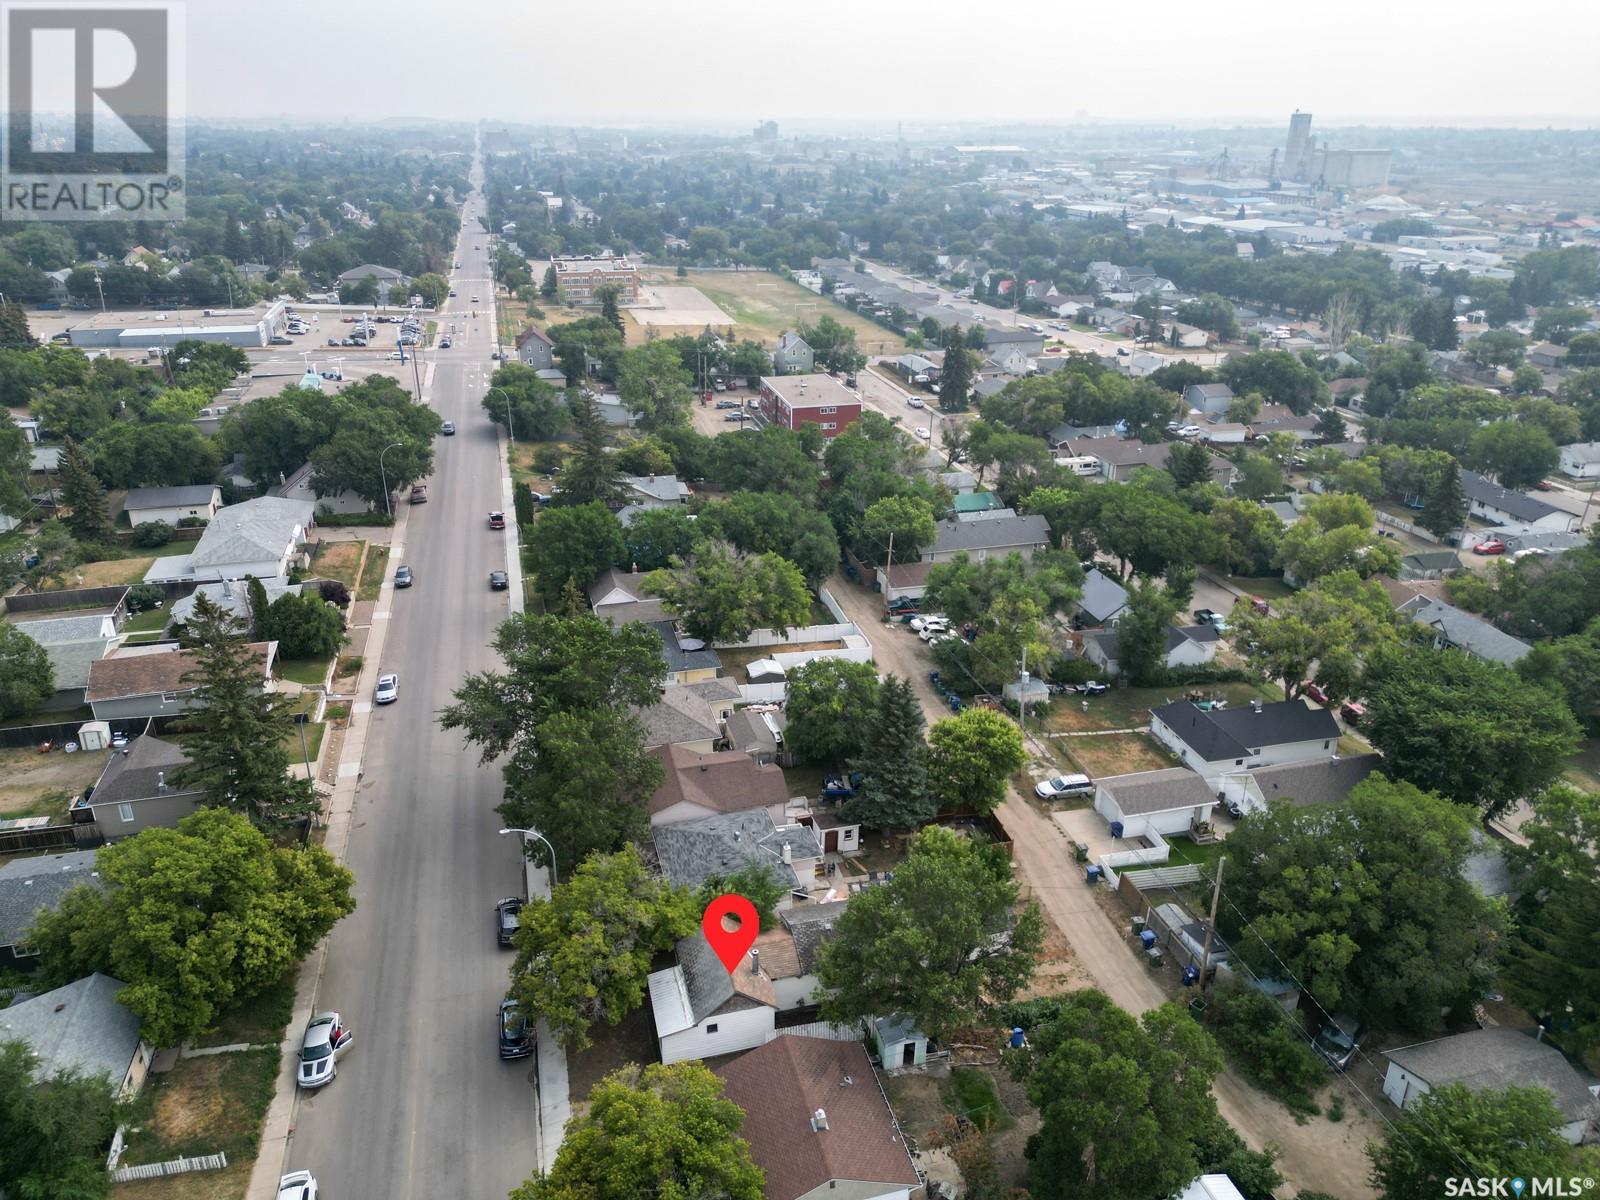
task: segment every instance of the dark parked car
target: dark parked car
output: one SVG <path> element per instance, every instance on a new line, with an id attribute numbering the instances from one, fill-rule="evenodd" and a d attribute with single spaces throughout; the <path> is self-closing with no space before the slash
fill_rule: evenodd
<path id="1" fill-rule="evenodd" d="M 1193 612 L 1193 618 L 1198 625 L 1211 624 L 1217 615 L 1213 610 L 1207 609 L 1200 609 Z"/>
<path id="2" fill-rule="evenodd" d="M 509 585 L 508 573 L 500 569 L 489 572 L 489 585 L 492 590 L 506 590 Z"/>
<path id="3" fill-rule="evenodd" d="M 529 1056 L 533 1049 L 533 1033 L 520 1013 L 516 1000 L 506 999 L 500 1006 L 498 1014 L 498 1031 L 499 1055 L 502 1060 L 513 1060 Z"/>
<path id="4" fill-rule="evenodd" d="M 413 571 L 409 565 L 402 565 L 397 568 L 394 580 L 395 588 L 410 588 L 413 583 Z"/>
<path id="5" fill-rule="evenodd" d="M 516 897 L 507 897 L 496 903 L 496 925 L 498 944 L 503 947 L 512 947 L 514 936 L 520 925 L 519 915 L 524 903 L 523 899 Z"/>

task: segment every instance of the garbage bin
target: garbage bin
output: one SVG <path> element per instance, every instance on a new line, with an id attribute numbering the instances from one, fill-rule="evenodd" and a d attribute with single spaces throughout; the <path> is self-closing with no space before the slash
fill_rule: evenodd
<path id="1" fill-rule="evenodd" d="M 1075 845 L 1075 858 L 1078 863 L 1085 863 L 1088 859 L 1089 849 L 1086 843 L 1078 842 Z"/>
<path id="2" fill-rule="evenodd" d="M 1205 999 L 1197 995 L 1188 1003 L 1188 1013 L 1197 1021 L 1201 1021 L 1207 1006 Z"/>
<path id="3" fill-rule="evenodd" d="M 1134 936 L 1138 936 L 1145 928 L 1147 923 L 1144 915 L 1134 915 L 1131 920 L 1131 932 Z"/>
<path id="4" fill-rule="evenodd" d="M 1139 931 L 1138 935 L 1142 946 L 1145 950 L 1149 950 L 1155 947 L 1156 943 L 1156 934 L 1150 930 L 1146 929 Z"/>

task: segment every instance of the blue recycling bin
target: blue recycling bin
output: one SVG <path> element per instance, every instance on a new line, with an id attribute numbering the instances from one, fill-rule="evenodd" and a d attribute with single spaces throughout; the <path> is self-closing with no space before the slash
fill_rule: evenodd
<path id="1" fill-rule="evenodd" d="M 1124 835 L 1124 826 L 1122 821 L 1111 821 L 1109 824 L 1109 829 L 1112 837 L 1116 839 L 1121 839 Z"/>
<path id="2" fill-rule="evenodd" d="M 1140 931 L 1139 936 L 1142 948 L 1146 950 L 1152 949 L 1156 943 L 1156 936 L 1154 932 L 1148 929 Z"/>
<path id="3" fill-rule="evenodd" d="M 1182 974 L 1182 986 L 1187 987 L 1192 986 L 1198 982 L 1200 975 L 1198 968 L 1192 965 L 1184 966 Z"/>
<path id="4" fill-rule="evenodd" d="M 1100 882 L 1102 874 L 1102 868 L 1097 865 L 1089 865 L 1086 869 L 1086 879 L 1088 883 L 1092 885 Z"/>
<path id="5" fill-rule="evenodd" d="M 1021 1049 L 1025 1043 L 1024 1032 L 1021 1027 L 1013 1027 L 1010 1034 L 1009 1045 L 1013 1048 Z"/>

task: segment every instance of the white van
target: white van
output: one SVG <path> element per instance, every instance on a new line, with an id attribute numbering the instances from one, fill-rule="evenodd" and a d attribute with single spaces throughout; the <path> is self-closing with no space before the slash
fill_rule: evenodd
<path id="1" fill-rule="evenodd" d="M 1069 456 L 1054 458 L 1054 465 L 1068 469 L 1075 475 L 1085 477 L 1100 474 L 1100 463 L 1098 459 L 1092 456 Z"/>

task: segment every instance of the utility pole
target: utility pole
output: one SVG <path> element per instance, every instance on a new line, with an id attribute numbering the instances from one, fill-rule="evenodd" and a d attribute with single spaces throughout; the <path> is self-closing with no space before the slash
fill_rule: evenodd
<path id="1" fill-rule="evenodd" d="M 1208 984 L 1208 973 L 1209 955 L 1214 935 L 1220 896 L 1223 873 L 1226 859 L 1224 855 L 1217 860 L 1213 894 L 1205 938 L 1203 943 L 1200 967 L 1200 987 L 1203 992 Z"/>
<path id="2" fill-rule="evenodd" d="M 888 547 L 885 564 L 884 585 L 881 592 L 884 597 L 885 612 L 888 612 L 888 597 L 889 585 L 888 572 L 892 562 L 894 531 L 890 532 Z"/>
<path id="3" fill-rule="evenodd" d="M 1027 669 L 1027 647 L 1025 643 L 1022 648 L 1022 655 L 1020 676 L 1019 707 L 1019 723 L 1023 736 L 1027 736 L 1026 721 L 1029 677 Z"/>

